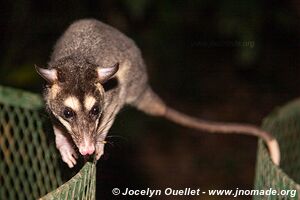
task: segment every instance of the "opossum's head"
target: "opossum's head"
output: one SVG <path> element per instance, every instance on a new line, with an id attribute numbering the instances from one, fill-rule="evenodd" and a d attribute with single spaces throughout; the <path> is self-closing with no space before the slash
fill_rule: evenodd
<path id="1" fill-rule="evenodd" d="M 47 105 L 47 110 L 63 125 L 70 135 L 82 155 L 88 155 L 93 154 L 95 150 L 95 146 L 97 130 L 101 120 L 101 114 L 103 109 L 104 99 L 104 89 L 102 84 L 111 78 L 118 70 L 118 63 L 114 65 L 110 66 L 101 67 L 83 60 L 65 59 L 54 63 L 50 64 L 48 69 L 36 67 L 37 71 L 47 82 L 46 92 L 44 94 Z"/>

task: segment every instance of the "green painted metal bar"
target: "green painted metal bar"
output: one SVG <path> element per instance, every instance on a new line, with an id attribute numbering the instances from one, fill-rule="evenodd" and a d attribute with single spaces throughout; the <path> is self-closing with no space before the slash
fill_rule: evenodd
<path id="1" fill-rule="evenodd" d="M 17 89 L 0 86 L 0 199 L 7 199 L 11 200 L 18 199 L 22 200 L 29 199 L 44 199 L 48 200 L 53 199 L 95 199 L 95 195 L 96 181 L 95 183 L 96 170 L 95 163 L 87 162 L 77 174 L 64 184 L 61 177 L 61 171 L 59 163 L 60 156 L 53 143 L 49 142 L 46 135 L 51 133 L 44 131 L 45 123 L 50 123 L 45 117 L 43 106 L 43 100 L 39 95 Z"/>
<path id="2" fill-rule="evenodd" d="M 269 190 L 271 187 L 279 193 L 275 195 L 255 196 L 252 198 L 256 200 L 270 199 L 274 200 L 285 199 L 300 199 L 300 123 L 300 98 L 286 105 L 279 109 L 277 109 L 266 118 L 263 123 L 263 128 L 268 131 L 274 134 L 278 140 L 281 150 L 281 160 L 280 167 L 274 165 L 271 160 L 267 149 L 262 140 L 259 141 L 258 147 L 255 182 L 255 189 L 262 190 Z M 295 195 L 292 194 L 286 195 L 280 192 L 284 190 L 294 190 L 296 191 Z"/>

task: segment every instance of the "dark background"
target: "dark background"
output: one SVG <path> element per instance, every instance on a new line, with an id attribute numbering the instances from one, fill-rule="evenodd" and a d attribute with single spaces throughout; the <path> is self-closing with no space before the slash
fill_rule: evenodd
<path id="1" fill-rule="evenodd" d="M 299 54 L 299 26 L 300 4 L 296 1 L 271 1 L 249 0 L 239 1 L 227 0 L 211 1 L 207 0 L 191 1 L 167 0 L 159 1 L 143 0 L 105 1 L 77 0 L 52 1 L 30 1 L 17 0 L 2 2 L 0 10 L 0 84 L 24 89 L 41 93 L 43 82 L 34 71 L 34 64 L 46 67 L 53 45 L 70 23 L 77 19 L 86 18 L 96 18 L 117 28 L 133 39 L 141 49 L 148 68 L 151 84 L 156 92 L 170 105 L 192 115 L 211 120 L 245 122 L 259 125 L 264 117 L 275 108 L 294 98 L 298 97 L 300 81 Z M 109 135 L 105 155 L 98 163 L 97 188 L 97 197 L 104 199 L 115 199 L 111 195 L 111 189 L 115 187 L 125 188 L 154 189 L 163 189 L 170 187 L 180 189 L 188 188 L 215 189 L 252 189 L 254 180 L 257 139 L 249 136 L 226 135 L 210 135 L 175 125 L 163 119 L 152 118 L 126 107 L 119 116 Z M 202 194 L 202 199 L 223 199 L 220 197 L 210 197 Z M 250 199 L 250 197 L 239 197 L 235 199 Z M 156 199 L 167 199 L 165 195 Z M 190 196 L 185 199 L 194 199 Z"/>

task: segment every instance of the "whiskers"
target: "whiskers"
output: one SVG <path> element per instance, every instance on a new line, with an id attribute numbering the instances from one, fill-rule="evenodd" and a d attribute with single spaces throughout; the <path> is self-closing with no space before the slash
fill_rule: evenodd
<path id="1" fill-rule="evenodd" d="M 105 140 L 104 141 L 101 137 L 100 140 L 98 140 L 97 139 L 96 144 L 103 144 L 103 145 L 107 144 L 111 146 L 114 146 L 113 142 Z"/>
<path id="2" fill-rule="evenodd" d="M 107 155 L 107 153 L 109 154 L 111 150 L 117 148 L 118 149 L 122 148 L 124 141 L 127 143 L 128 142 L 127 138 L 124 137 L 119 135 L 111 135 L 107 136 L 107 134 L 109 130 L 112 125 L 116 115 L 115 115 L 118 110 L 118 105 L 116 105 L 116 106 L 110 109 L 109 108 L 110 112 L 102 113 L 104 114 L 102 119 L 100 119 L 101 121 L 95 129 L 94 132 L 94 140 L 96 144 L 97 145 L 105 145 L 106 146 L 105 154 Z M 104 144 L 109 144 L 107 145 Z"/>
<path id="3" fill-rule="evenodd" d="M 99 127 L 96 131 L 96 132 L 95 136 L 103 134 L 101 133 L 108 128 L 110 128 L 108 127 L 112 124 L 110 124 L 114 119 L 114 117 L 110 117 L 107 121 L 106 123 L 101 126 L 101 124 Z"/>
<path id="4" fill-rule="evenodd" d="M 110 135 L 106 137 L 107 139 L 114 138 L 121 139 L 126 142 L 128 142 L 128 139 L 126 137 L 118 135 Z"/>
<path id="5" fill-rule="evenodd" d="M 107 144 L 108 146 L 114 148 L 123 146 L 121 145 L 125 140 L 125 143 L 128 143 L 128 139 L 122 136 L 118 135 L 111 135 L 107 136 L 104 140 L 103 138 L 98 138 L 98 140 L 96 140 L 96 144 Z"/>

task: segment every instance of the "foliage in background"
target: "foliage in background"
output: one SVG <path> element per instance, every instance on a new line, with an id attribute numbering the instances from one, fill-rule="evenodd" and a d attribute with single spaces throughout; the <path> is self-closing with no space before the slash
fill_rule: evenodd
<path id="1" fill-rule="evenodd" d="M 53 45 L 64 29 L 73 21 L 80 18 L 93 17 L 100 19 L 117 27 L 135 39 L 145 51 L 146 56 L 151 62 L 156 60 L 163 63 L 171 61 L 172 66 L 180 65 L 189 53 L 193 54 L 193 47 L 208 49 L 209 48 L 233 51 L 235 63 L 242 67 L 250 68 L 258 62 L 263 53 L 262 46 L 268 41 L 276 48 L 278 39 L 276 35 L 281 34 L 292 37 L 297 41 L 299 19 L 295 10 L 291 11 L 293 4 L 276 1 L 271 3 L 257 0 L 238 1 L 228 0 L 211 1 L 207 0 L 190 1 L 168 0 L 161 1 L 141 0 L 90 1 L 68 0 L 62 2 L 52 1 L 27 1 L 17 0 L 4 2 L 1 10 L 0 69 L 0 83 L 14 86 L 37 89 L 36 84 L 39 80 L 33 69 L 34 64 L 46 65 L 49 56 Z M 253 48 L 247 48 L 239 43 L 252 40 L 255 44 Z M 269 37 L 269 27 L 276 30 L 275 35 Z M 160 54 L 156 54 L 159 48 Z"/>

